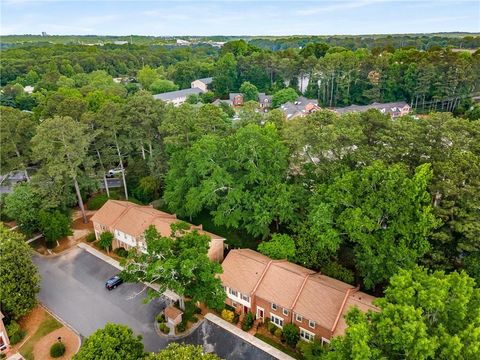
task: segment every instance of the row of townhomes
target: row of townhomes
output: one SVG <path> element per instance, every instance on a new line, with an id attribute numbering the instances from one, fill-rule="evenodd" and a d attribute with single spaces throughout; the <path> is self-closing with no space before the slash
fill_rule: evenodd
<path id="1" fill-rule="evenodd" d="M 354 112 L 364 112 L 370 109 L 376 109 L 385 114 L 389 114 L 393 118 L 409 114 L 412 108 L 404 101 L 399 102 L 385 103 L 379 103 L 375 102 L 369 105 L 351 105 L 347 107 L 338 108 L 329 109 L 339 114 Z M 153 95 L 155 99 L 161 100 L 178 106 L 184 103 L 190 95 L 198 95 L 208 91 L 213 81 L 212 77 L 194 80 L 191 84 L 191 88 Z M 317 100 L 299 96 L 296 101 L 282 104 L 280 108 L 284 113 L 287 120 L 291 120 L 295 118 L 304 116 L 314 112 L 320 109 Z M 241 107 L 244 103 L 244 97 L 242 93 L 229 93 L 229 99 L 225 100 L 218 99 L 213 102 L 214 105 L 219 105 L 225 103 L 233 107 Z M 261 110 L 266 111 L 272 106 L 272 96 L 264 93 L 259 93 L 257 100 Z"/>
<path id="2" fill-rule="evenodd" d="M 367 111 L 371 109 L 375 109 L 379 110 L 382 114 L 389 114 L 393 118 L 394 118 L 406 115 L 410 113 L 412 109 L 404 100 L 400 102 L 380 103 L 375 102 L 369 105 L 351 105 L 347 107 L 339 108 L 333 108 L 334 111 L 340 114 L 355 112 L 363 112 Z"/>
<path id="3" fill-rule="evenodd" d="M 344 316 L 352 306 L 357 306 L 361 311 L 378 310 L 372 303 L 375 298 L 360 291 L 353 286 L 284 260 L 273 260 L 268 257 L 249 249 L 236 249 L 229 252 L 222 265 L 223 269 L 221 279 L 227 294 L 226 303 L 242 313 L 251 312 L 262 322 L 267 318 L 281 328 L 288 323 L 293 323 L 299 327 L 301 338 L 306 341 L 318 340 L 328 343 L 331 337 L 344 334 L 347 325 Z"/>
<path id="4" fill-rule="evenodd" d="M 146 206 L 138 205 L 127 201 L 109 200 L 91 218 L 94 228 L 96 238 L 99 239 L 101 233 L 107 231 L 111 232 L 114 236 L 112 247 L 117 248 L 122 247 L 128 250 L 135 248 L 141 251 L 146 251 L 146 245 L 144 237 L 144 232 L 149 226 L 153 225 L 161 235 L 167 237 L 171 236 L 171 225 L 179 221 L 175 214 L 170 214 L 157 210 L 150 206 Z M 202 230 L 202 226 L 191 225 L 191 230 L 196 230 L 203 234 L 208 235 L 211 239 L 208 255 L 211 260 L 221 262 L 224 255 L 224 244 L 225 238 Z"/>
<path id="5" fill-rule="evenodd" d="M 299 327 L 301 338 L 307 342 L 316 339 L 327 343 L 331 337 L 343 334 L 346 327 L 344 316 L 353 305 L 363 311 L 376 310 L 372 303 L 374 298 L 345 283 L 284 260 L 275 260 L 249 249 L 235 249 L 230 251 L 224 261 L 224 238 L 203 230 L 201 226 L 191 225 L 191 229 L 208 235 L 211 239 L 208 255 L 211 260 L 222 263 L 223 271 L 220 277 L 227 295 L 226 304 L 235 308 L 238 313 L 252 312 L 260 322 L 268 319 L 281 328 L 288 323 L 293 323 Z M 108 231 L 114 234 L 113 248 L 123 247 L 127 249 L 135 248 L 139 251 L 146 251 L 144 232 L 152 224 L 162 236 L 171 236 L 171 225 L 178 221 L 177 216 L 157 210 L 150 206 L 142 206 L 126 201 L 110 200 L 92 216 L 95 234 L 98 240 L 102 232 Z"/>

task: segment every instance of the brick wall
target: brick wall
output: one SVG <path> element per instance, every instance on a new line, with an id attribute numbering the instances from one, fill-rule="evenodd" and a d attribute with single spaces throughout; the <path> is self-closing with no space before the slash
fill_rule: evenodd
<path id="1" fill-rule="evenodd" d="M 283 313 L 283 309 L 278 303 L 277 306 L 277 310 L 273 310 L 271 306 L 271 302 L 268 301 L 259 297 L 255 296 L 255 306 L 254 313 L 255 315 L 257 310 L 257 306 L 258 306 L 264 309 L 265 318 L 270 318 L 270 313 L 271 313 L 283 319 L 284 323 L 285 324 L 291 322 L 291 311 L 289 311 L 289 315 L 285 316 Z"/>
<path id="2" fill-rule="evenodd" d="M 330 330 L 323 327 L 318 324 L 319 323 L 315 324 L 315 328 L 313 330 L 309 325 L 309 320 L 305 318 L 303 318 L 301 322 L 297 321 L 295 316 L 294 315 L 293 322 L 294 324 L 306 330 L 315 334 L 316 339 L 321 340 L 322 337 L 327 339 L 331 339 L 332 333 Z"/>

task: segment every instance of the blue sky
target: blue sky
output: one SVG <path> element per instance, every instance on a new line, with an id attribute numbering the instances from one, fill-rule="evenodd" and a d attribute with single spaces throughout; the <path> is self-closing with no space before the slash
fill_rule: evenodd
<path id="1" fill-rule="evenodd" d="M 376 0 L 312 1 L 121 1 L 105 1 L 5 0 L 1 0 L 1 14 L 0 31 L 1 35 L 14 34 L 39 34 L 44 30 L 49 34 L 152 35 L 280 35 L 303 34 L 301 35 L 396 33 L 459 31 L 480 32 L 480 0 L 460 1 L 434 0 L 400 1 Z"/>

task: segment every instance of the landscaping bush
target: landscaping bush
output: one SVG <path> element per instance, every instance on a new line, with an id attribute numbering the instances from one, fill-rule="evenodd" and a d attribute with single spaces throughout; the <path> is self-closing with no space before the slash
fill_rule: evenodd
<path id="1" fill-rule="evenodd" d="M 186 330 L 187 324 L 186 322 L 182 320 L 183 321 L 176 325 L 177 332 L 184 332 Z"/>
<path id="2" fill-rule="evenodd" d="M 162 333 L 167 334 L 170 332 L 170 328 L 163 322 L 162 322 L 158 324 L 159 328 L 162 332 Z"/>
<path id="3" fill-rule="evenodd" d="M 251 329 L 253 325 L 255 318 L 253 314 L 254 313 L 248 312 L 245 316 L 242 326 L 243 331 L 247 331 Z"/>
<path id="4" fill-rule="evenodd" d="M 89 210 L 97 210 L 101 208 L 108 200 L 109 199 L 107 195 L 105 194 L 99 194 L 94 196 L 88 201 L 87 206 Z"/>
<path id="5" fill-rule="evenodd" d="M 113 240 L 114 235 L 110 232 L 106 231 L 101 234 L 100 237 L 98 244 L 100 248 L 107 250 L 111 248 Z"/>
<path id="6" fill-rule="evenodd" d="M 194 323 L 198 322 L 199 319 L 197 318 L 199 317 L 193 316 L 192 315 L 191 322 Z"/>
<path id="7" fill-rule="evenodd" d="M 231 323 L 233 322 L 235 315 L 236 314 L 232 311 L 225 309 L 221 311 L 221 317 L 225 320 Z"/>
<path id="8" fill-rule="evenodd" d="M 12 320 L 6 327 L 6 329 L 8 336 L 9 336 L 11 345 L 14 345 L 18 343 L 23 339 L 26 334 L 25 331 L 22 330 L 20 326 L 16 321 Z"/>
<path id="9" fill-rule="evenodd" d="M 50 349 L 50 356 L 54 358 L 56 358 L 60 357 L 64 355 L 66 349 L 64 344 L 60 342 L 57 342 L 53 344 Z"/>
<path id="10" fill-rule="evenodd" d="M 282 329 L 277 327 L 277 329 L 275 329 L 274 334 L 276 337 L 281 338 L 283 334 L 283 333 Z"/>
<path id="11" fill-rule="evenodd" d="M 158 323 L 162 323 L 166 321 L 165 315 L 163 313 L 158 315 L 157 314 L 156 320 Z"/>
<path id="12" fill-rule="evenodd" d="M 274 323 L 270 322 L 269 321 L 267 326 L 269 331 L 272 335 L 273 335 L 278 328 Z"/>
<path id="13" fill-rule="evenodd" d="M 86 241 L 89 242 L 94 242 L 96 240 L 96 236 L 94 232 L 92 232 L 88 234 L 86 238 Z"/>
<path id="14" fill-rule="evenodd" d="M 128 256 L 128 252 L 125 248 L 121 247 L 118 248 L 114 250 L 115 254 L 116 254 L 121 257 L 124 258 L 126 258 Z"/>
<path id="15" fill-rule="evenodd" d="M 299 328 L 296 325 L 289 323 L 283 327 L 283 335 L 287 344 L 293 348 L 295 347 L 298 342 L 300 338 Z"/>

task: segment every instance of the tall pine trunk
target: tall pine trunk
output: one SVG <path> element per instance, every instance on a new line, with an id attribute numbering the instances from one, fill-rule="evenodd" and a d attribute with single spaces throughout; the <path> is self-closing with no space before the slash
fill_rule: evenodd
<path id="1" fill-rule="evenodd" d="M 87 219 L 83 202 L 80 191 L 78 183 L 76 176 L 73 177 L 74 185 L 78 201 L 79 206 L 82 214 L 83 220 L 83 222 L 86 224 L 88 222 Z"/>
<path id="2" fill-rule="evenodd" d="M 125 171 L 121 154 L 116 133 L 114 135 L 117 152 L 119 158 L 119 162 L 121 170 L 123 183 L 124 187 L 125 197 L 126 200 L 128 200 L 128 194 L 126 181 L 125 176 Z"/>

